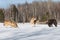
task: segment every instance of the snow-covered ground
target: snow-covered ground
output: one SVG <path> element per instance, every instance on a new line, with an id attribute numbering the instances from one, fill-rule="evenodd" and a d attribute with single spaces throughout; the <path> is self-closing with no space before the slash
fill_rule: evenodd
<path id="1" fill-rule="evenodd" d="M 3 26 L 3 23 L 0 23 L 0 40 L 60 40 L 60 25 L 57 26 L 59 27 L 48 27 L 48 25 L 46 24 L 36 24 L 34 28 L 31 24 L 27 23 L 23 24 L 24 23 L 18 23 L 18 28 L 7 27 Z"/>

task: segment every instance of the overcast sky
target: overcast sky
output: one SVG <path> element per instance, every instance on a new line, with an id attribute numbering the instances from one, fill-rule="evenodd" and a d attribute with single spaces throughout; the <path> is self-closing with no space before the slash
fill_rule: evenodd
<path id="1" fill-rule="evenodd" d="M 35 0 L 1 0 L 0 1 L 0 8 L 5 8 L 9 6 L 11 4 L 19 4 L 20 3 L 21 4 L 26 2 L 27 1 L 29 3 L 30 3 Z M 60 0 L 54 0 L 56 1 L 60 1 Z"/>

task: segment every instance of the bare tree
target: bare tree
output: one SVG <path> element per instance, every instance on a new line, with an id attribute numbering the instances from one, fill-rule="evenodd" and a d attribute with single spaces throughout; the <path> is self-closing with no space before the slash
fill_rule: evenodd
<path id="1" fill-rule="evenodd" d="M 49 18 L 53 18 L 51 17 L 52 13 L 50 8 L 51 6 L 51 2 L 53 1 L 49 0 L 48 0 L 47 4 L 49 15 L 50 15 Z"/>

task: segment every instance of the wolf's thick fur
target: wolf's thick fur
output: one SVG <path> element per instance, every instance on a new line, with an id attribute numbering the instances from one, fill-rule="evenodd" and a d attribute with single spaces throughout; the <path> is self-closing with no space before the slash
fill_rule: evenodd
<path id="1" fill-rule="evenodd" d="M 32 18 L 30 22 L 33 26 L 33 27 L 37 26 L 35 25 L 39 23 L 39 20 L 37 18 L 33 17 Z"/>
<path id="2" fill-rule="evenodd" d="M 13 21 L 7 20 L 4 21 L 4 26 L 11 26 L 15 28 L 16 27 L 18 27 L 17 23 Z"/>
<path id="3" fill-rule="evenodd" d="M 55 19 L 49 19 L 47 23 L 49 27 L 53 26 L 51 25 L 54 24 L 56 28 L 57 26 L 57 20 Z"/>
<path id="4" fill-rule="evenodd" d="M 30 22 L 31 24 L 35 24 L 36 22 L 36 18 L 33 17 Z"/>

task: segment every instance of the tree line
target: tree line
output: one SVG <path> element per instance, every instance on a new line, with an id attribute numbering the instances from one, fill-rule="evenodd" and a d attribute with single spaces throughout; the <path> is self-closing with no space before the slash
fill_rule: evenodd
<path id="1" fill-rule="evenodd" d="M 56 19 L 58 21 L 60 21 L 60 2 L 45 2 L 47 1 L 41 2 L 35 1 L 31 3 L 29 3 L 27 2 L 23 4 L 18 4 L 17 6 L 13 4 L 12 5 L 11 4 L 9 8 L 5 9 L 0 8 L 0 22 L 2 22 L 6 19 L 11 20 L 11 19 L 15 21 L 16 22 L 24 22 L 22 23 L 27 22 L 29 22 L 33 16 L 37 18 L 41 21 L 45 21 L 51 18 Z"/>

